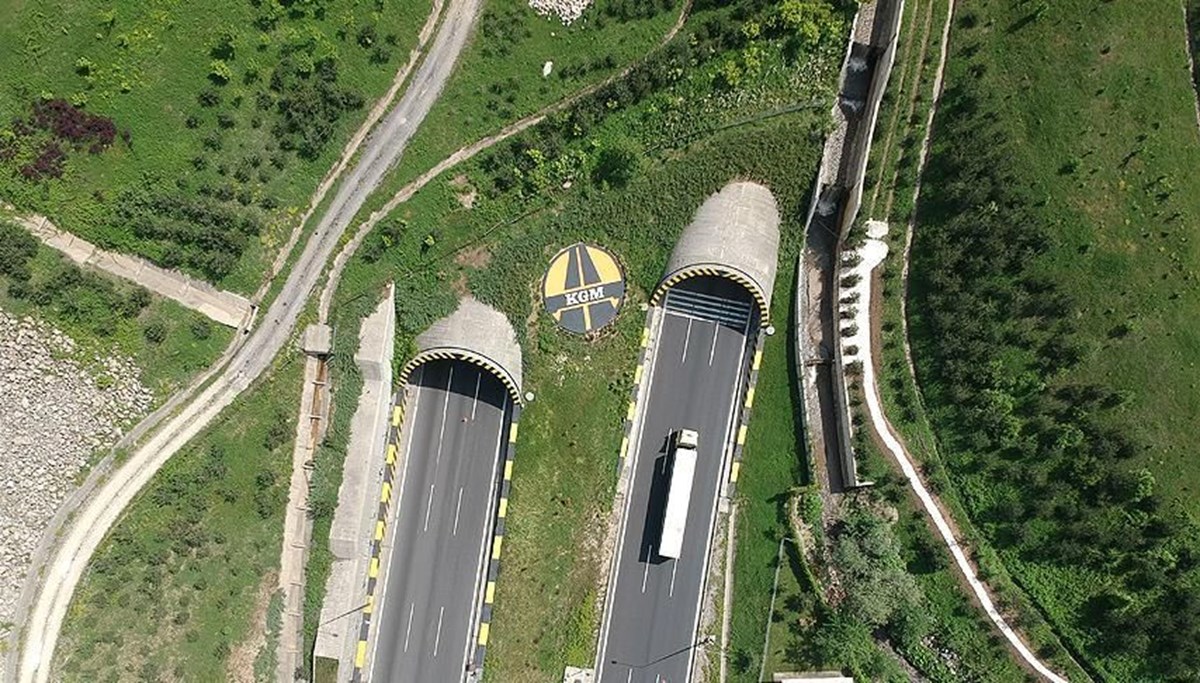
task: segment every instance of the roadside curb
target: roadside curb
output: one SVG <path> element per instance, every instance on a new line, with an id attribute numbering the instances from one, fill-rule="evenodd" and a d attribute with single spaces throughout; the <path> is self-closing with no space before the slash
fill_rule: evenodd
<path id="1" fill-rule="evenodd" d="M 511 489 L 511 483 L 521 409 L 520 405 L 514 402 L 496 510 L 490 557 L 488 561 L 487 576 L 478 623 L 474 656 L 468 667 L 469 676 L 479 676 L 482 671 L 489 638 L 497 580 L 499 575 L 501 553 L 506 527 L 507 510 Z"/>
<path id="2" fill-rule="evenodd" d="M 623 435 L 620 447 L 618 462 L 618 473 L 623 472 L 627 460 L 642 382 L 647 376 L 647 362 L 651 351 L 650 340 L 650 333 L 654 320 L 655 307 L 651 307 L 647 312 L 639 343 L 639 356 L 633 379 L 627 411 L 623 423 Z"/>
<path id="3" fill-rule="evenodd" d="M 403 420 L 404 408 L 403 402 L 393 401 L 391 421 L 388 430 L 386 458 L 383 470 L 383 477 L 374 531 L 372 536 L 369 562 L 365 604 L 362 608 L 362 616 L 356 648 L 351 679 L 353 683 L 361 683 L 368 652 L 368 641 L 373 614 L 384 539 L 386 534 L 387 519 L 393 492 L 398 454 L 400 445 L 400 426 Z"/>
<path id="4" fill-rule="evenodd" d="M 757 334 L 743 403 L 739 413 L 739 424 L 734 446 L 730 467 L 726 497 L 731 499 L 734 486 L 738 479 L 743 458 L 744 447 L 747 436 L 750 416 L 754 401 L 756 386 L 762 359 L 766 334 L 761 328 Z"/>

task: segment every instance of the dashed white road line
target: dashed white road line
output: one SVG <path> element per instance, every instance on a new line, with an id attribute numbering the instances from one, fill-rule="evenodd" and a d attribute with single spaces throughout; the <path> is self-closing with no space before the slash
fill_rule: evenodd
<path id="1" fill-rule="evenodd" d="M 687 330 L 685 336 L 681 358 L 681 365 L 686 361 L 686 357 L 690 335 L 692 328 L 693 319 L 689 317 Z"/>
<path id="2" fill-rule="evenodd" d="M 709 357 L 708 364 L 711 368 L 713 364 L 715 355 L 715 351 L 721 325 L 718 323 L 713 323 L 713 337 Z"/>
<path id="3" fill-rule="evenodd" d="M 675 584 L 677 571 L 679 563 L 679 559 L 675 559 L 673 563 L 671 578 L 668 597 L 673 597 L 673 593 Z"/>
<path id="4" fill-rule="evenodd" d="M 455 516 L 453 525 L 452 536 L 456 536 L 459 523 L 464 487 L 460 487 L 456 508 Z"/>
<path id="5" fill-rule="evenodd" d="M 410 612 L 409 614 L 404 645 L 404 651 L 407 652 L 409 648 L 410 640 L 415 609 L 415 602 L 410 605 Z"/>
<path id="6" fill-rule="evenodd" d="M 428 527 L 434 494 L 435 485 L 431 483 L 430 488 L 429 497 L 427 507 L 427 511 L 425 516 L 424 525 L 423 531 L 427 531 Z"/>
<path id="7" fill-rule="evenodd" d="M 440 638 L 444 614 L 444 605 L 439 610 L 439 617 L 435 637 L 435 641 L 433 651 L 433 657 L 436 658 L 440 644 Z"/>

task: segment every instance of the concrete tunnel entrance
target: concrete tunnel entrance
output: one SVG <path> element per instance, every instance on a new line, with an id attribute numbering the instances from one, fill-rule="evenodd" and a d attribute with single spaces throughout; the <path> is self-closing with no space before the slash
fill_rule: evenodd
<path id="1" fill-rule="evenodd" d="M 455 312 L 433 323 L 429 329 L 416 338 L 417 354 L 403 366 L 400 375 L 401 384 L 407 383 L 418 367 L 431 361 L 446 360 L 459 360 L 484 368 L 499 379 L 516 405 L 523 405 L 522 384 L 522 355 L 513 327 L 504 314 L 470 297 L 463 298 Z"/>
<path id="2" fill-rule="evenodd" d="M 759 324 L 765 327 L 769 321 L 771 300 L 778 262 L 779 232 L 780 217 L 774 197 L 768 189 L 756 183 L 739 181 L 730 183 L 706 199 L 680 237 L 668 263 L 666 274 L 651 297 L 652 305 L 663 304 L 669 290 L 678 288 L 682 291 L 712 288 L 703 280 L 722 279 L 736 283 L 747 292 L 759 314 Z M 695 279 L 686 286 L 681 283 Z"/>

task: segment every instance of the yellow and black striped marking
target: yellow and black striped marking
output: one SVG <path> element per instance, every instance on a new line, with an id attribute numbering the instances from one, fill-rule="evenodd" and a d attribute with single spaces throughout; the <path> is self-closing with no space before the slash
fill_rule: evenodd
<path id="1" fill-rule="evenodd" d="M 766 294 L 754 280 L 740 271 L 727 266 L 713 265 L 695 265 L 683 268 L 667 276 L 658 286 L 652 296 L 650 302 L 653 306 L 660 304 L 667 291 L 672 287 L 690 278 L 704 276 L 719 277 L 734 281 L 746 288 L 756 302 L 760 316 L 761 326 L 766 327 L 769 321 L 769 306 Z"/>
<path id="2" fill-rule="evenodd" d="M 389 508 L 395 487 L 400 444 L 400 427 L 403 417 L 403 392 L 394 399 L 389 425 L 383 478 L 378 501 L 376 518 L 370 542 L 370 557 L 368 568 L 365 600 L 361 610 L 361 618 L 351 677 L 352 683 L 360 683 L 363 679 L 363 671 L 367 663 L 368 641 L 378 587 L 382 556 L 382 549 L 385 536 Z"/>
<path id="3" fill-rule="evenodd" d="M 500 484 L 493 537 L 489 552 L 487 575 L 476 639 L 473 668 L 478 669 L 482 667 L 490 635 L 490 625 L 495 597 L 496 583 L 499 574 L 501 553 L 505 531 L 513 468 L 520 413 L 520 406 L 514 406 L 512 420 L 505 451 L 506 455 Z"/>
<path id="4" fill-rule="evenodd" d="M 742 406 L 739 412 L 739 425 L 737 430 L 729 476 L 730 489 L 736 485 L 742 464 L 744 447 L 747 437 L 750 414 L 754 403 L 757 382 L 761 364 L 765 338 L 764 333 L 761 329 L 756 337 L 754 351 L 748 372 L 747 386 Z"/>
<path id="5" fill-rule="evenodd" d="M 614 320 L 623 302 L 626 288 L 624 272 L 612 253 L 602 247 L 581 243 L 563 249 L 553 257 L 543 280 L 543 297 L 545 308 L 562 328 L 577 334 L 586 334 L 602 328 Z"/>
<path id="6" fill-rule="evenodd" d="M 413 371 L 420 365 L 426 362 L 434 360 L 459 359 L 484 368 L 501 380 L 516 405 L 521 405 L 523 400 L 518 387 L 508 372 L 496 362 L 478 353 L 465 349 L 447 347 L 430 349 L 422 351 L 404 365 L 399 376 L 400 385 L 406 384 Z"/>

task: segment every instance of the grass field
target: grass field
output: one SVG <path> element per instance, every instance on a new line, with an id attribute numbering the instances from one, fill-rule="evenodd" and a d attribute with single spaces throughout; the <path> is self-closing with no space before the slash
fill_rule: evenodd
<path id="1" fill-rule="evenodd" d="M 1183 15 L 1177 2 L 1095 6 L 1082 2 L 1008 4 L 982 1 L 956 16 L 947 84 L 952 111 L 935 123 L 933 156 L 916 234 L 913 268 L 917 281 L 909 305 L 922 396 L 893 372 L 903 363 L 894 348 L 885 358 L 902 421 L 913 424 L 911 440 L 939 472 L 934 447 L 942 447 L 947 498 L 956 499 L 995 550 L 991 567 L 1020 586 L 1092 676 L 1104 680 L 1193 680 L 1199 663 L 1194 610 L 1185 604 L 1200 583 L 1190 563 L 1171 560 L 1197 552 L 1198 469 L 1187 430 L 1199 406 L 1197 358 L 1200 337 L 1191 321 L 1200 305 L 1194 270 L 1200 255 L 1185 227 L 1200 211 L 1192 166 L 1200 136 L 1186 60 Z M 1006 330 L 993 361 L 1016 379 L 993 388 L 1016 399 L 1012 433 L 1026 437 L 996 446 L 962 433 L 961 407 L 988 398 L 965 385 L 947 386 L 939 348 L 952 343 L 960 357 L 978 356 L 979 327 Z M 1004 267 L 1004 250 L 988 255 L 986 236 L 972 237 L 953 216 L 974 171 L 970 157 L 991 147 L 1004 158 L 993 175 L 1006 179 L 993 205 L 1038 238 L 1028 258 Z M 1007 321 L 988 308 L 959 340 L 942 333 L 954 306 L 938 295 L 981 262 L 946 260 L 945 237 L 952 234 L 959 248 L 997 261 L 985 289 L 969 287 L 961 295 L 1006 299 L 1014 272 L 1027 302 Z M 1053 463 L 1069 440 L 1051 444 L 1034 460 L 1025 459 L 1043 426 L 1084 430 L 1087 457 L 1047 481 L 1038 461 Z M 1165 551 L 1167 560 L 1144 573 L 1154 557 Z M 1140 490 L 1114 484 L 1121 480 L 1145 482 Z M 1071 520 L 1079 504 L 1088 510 L 1082 521 Z M 1117 446 L 1117 459 L 1106 456 L 1104 444 Z M 1112 493 L 1096 499 L 1097 486 L 1109 486 Z M 933 430 L 922 424 L 927 407 Z M 957 170 L 951 179 L 936 168 Z M 1050 330 L 1049 346 L 1037 339 Z"/>
<path id="2" fill-rule="evenodd" d="M 0 195 L 23 210 L 43 211 L 61 226 L 105 247 L 142 254 L 157 262 L 180 267 L 241 292 L 253 292 L 295 218 L 372 101 L 387 89 L 432 6 L 427 0 L 340 0 L 312 5 L 283 6 L 231 0 L 195 5 L 119 1 L 106 5 L 46 0 L 4 0 L 0 5 L 0 84 L 0 121 L 24 117 L 33 103 L 47 97 L 63 98 L 90 113 L 109 118 L 130 137 L 95 155 L 69 151 L 62 178 L 29 183 L 7 164 L 0 166 Z M 282 132 L 276 127 L 307 103 L 296 130 Z M 317 66 L 323 61 L 336 63 L 336 80 L 326 81 Z M 349 93 L 363 104 L 352 108 L 333 94 Z M 247 222 L 239 232 L 228 229 L 230 215 Z M 209 225 L 204 212 L 221 217 Z M 131 216 L 147 224 L 136 229 Z M 306 102 L 286 101 L 299 94 Z"/>
<path id="3" fill-rule="evenodd" d="M 450 82 L 408 148 L 402 182 L 411 179 L 455 150 L 606 77 L 647 54 L 662 39 L 679 15 L 681 0 L 649 0 L 644 3 L 632 3 L 621 0 L 600 0 L 571 26 L 564 26 L 555 18 L 538 16 L 524 0 L 496 0 L 486 3 L 472 39 L 457 64 Z M 542 76 L 545 63 L 552 62 L 551 74 Z"/>
<path id="4" fill-rule="evenodd" d="M 286 499 L 295 414 L 303 366 L 298 354 L 286 357 L 267 380 L 238 399 L 203 435 L 170 461 L 134 501 L 94 557 L 72 603 L 58 647 L 57 670 L 66 681 L 231 680 L 226 660 L 249 631 L 256 598 L 278 564 L 284 503 Z"/>

